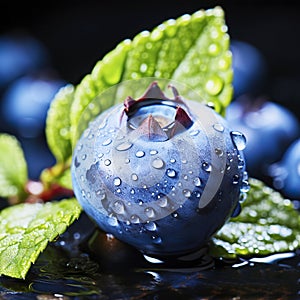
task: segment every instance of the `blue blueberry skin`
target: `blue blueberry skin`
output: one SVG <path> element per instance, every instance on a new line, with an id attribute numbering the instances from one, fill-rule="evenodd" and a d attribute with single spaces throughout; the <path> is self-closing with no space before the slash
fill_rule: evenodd
<path id="1" fill-rule="evenodd" d="M 295 199 L 300 200 L 300 138 L 299 138 L 291 144 L 286 151 L 283 156 L 280 162 L 273 164 L 270 168 L 270 175 L 273 179 L 274 187 L 281 191 L 285 196 L 291 199 Z"/>
<path id="2" fill-rule="evenodd" d="M 42 43 L 32 36 L 28 34 L 21 33 L 19 34 L 6 34 L 0 36 L 0 90 L 5 88 L 11 83 L 15 80 L 32 72 L 43 68 L 49 64 L 49 54 L 48 52 Z"/>
<path id="3" fill-rule="evenodd" d="M 247 163 L 247 170 L 250 176 L 260 178 L 267 176 L 269 166 L 280 159 L 288 146 L 300 135 L 300 127 L 298 119 L 293 113 L 283 106 L 278 103 L 257 98 L 241 97 L 232 102 L 228 107 L 226 113 L 226 118 L 233 129 L 243 132 L 247 140 L 247 146 L 244 151 L 244 153 Z"/>
<path id="4" fill-rule="evenodd" d="M 268 68 L 266 60 L 261 51 L 254 46 L 244 41 L 232 39 L 230 46 L 230 49 L 232 53 L 232 59 L 233 77 L 234 99 L 244 94 L 259 94 L 266 83 L 268 76 Z"/>
<path id="5" fill-rule="evenodd" d="M 52 100 L 59 89 L 66 84 L 65 81 L 56 76 L 52 77 L 48 73 L 38 76 L 28 75 L 21 78 L 12 83 L 3 96 L 2 101 L 2 116 L 8 127 L 12 132 L 19 136 L 29 138 L 34 138 L 42 135 L 45 127 L 45 122 L 48 109 Z"/>
<path id="6" fill-rule="evenodd" d="M 139 124 L 150 114 L 157 119 L 164 120 L 174 118 L 174 109 L 163 105 L 155 105 L 142 108 L 129 120 L 120 126 L 120 120 L 124 121 L 123 105 L 117 105 L 99 115 L 89 126 L 79 140 L 75 149 L 71 168 L 73 187 L 76 196 L 85 211 L 98 225 L 104 231 L 110 233 L 120 240 L 133 246 L 143 253 L 154 257 L 175 256 L 193 252 L 205 244 L 217 230 L 221 228 L 239 206 L 239 201 L 249 189 L 242 150 L 245 145 L 244 136 L 230 130 L 225 119 L 206 106 L 192 101 L 188 101 L 193 123 L 189 128 L 181 128 L 176 134 L 164 140 L 164 133 L 156 129 L 157 123 L 151 123 L 156 135 L 149 139 L 149 132 L 143 130 L 148 127 Z"/>

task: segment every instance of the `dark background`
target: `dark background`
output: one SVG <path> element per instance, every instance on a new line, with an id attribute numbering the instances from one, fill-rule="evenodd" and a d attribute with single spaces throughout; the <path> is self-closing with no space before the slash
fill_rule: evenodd
<path id="1" fill-rule="evenodd" d="M 219 5 L 224 9 L 226 21 L 231 38 L 245 41 L 250 43 L 259 49 L 265 57 L 269 68 L 269 80 L 264 89 L 264 93 L 275 101 L 282 102 L 297 113 L 298 103 L 300 96 L 300 77 L 299 73 L 300 65 L 300 7 L 296 1 L 180 1 L 154 1 L 125 2 L 86 0 L 82 1 L 76 0 L 46 1 L 38 2 L 26 1 L 26 4 L 13 1 L 2 0 L 0 6 L 0 34 L 21 30 L 31 34 L 43 43 L 49 51 L 52 65 L 63 79 L 74 84 L 79 83 L 84 76 L 91 71 L 96 62 L 125 38 L 132 38 L 142 30 L 151 29 L 165 20 L 171 18 L 175 18 L 186 13 L 192 13 L 201 8 L 207 9 Z"/>

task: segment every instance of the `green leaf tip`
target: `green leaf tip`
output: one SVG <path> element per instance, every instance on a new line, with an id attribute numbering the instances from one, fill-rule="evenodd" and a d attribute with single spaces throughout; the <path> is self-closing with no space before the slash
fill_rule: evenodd
<path id="1" fill-rule="evenodd" d="M 28 179 L 27 163 L 26 163 L 23 151 L 19 142 L 14 136 L 5 133 L 1 133 L 0 136 L 0 197 L 17 197 L 16 202 L 20 202 L 25 193 L 25 185 Z"/>
<path id="2" fill-rule="evenodd" d="M 78 218 L 81 212 L 81 208 L 76 199 L 72 198 L 59 201 L 60 202 L 50 202 L 43 204 L 39 203 L 31 204 L 25 203 L 8 207 L 0 212 L 0 274 L 16 278 L 24 279 L 31 266 L 36 260 L 41 252 L 45 249 L 48 243 L 52 241 L 58 236 L 63 233 L 70 224 Z"/>
<path id="3" fill-rule="evenodd" d="M 300 216 L 299 211 L 295 210 L 291 201 L 282 197 L 280 193 L 267 186 L 262 182 L 256 179 L 251 178 L 249 182 L 251 186 L 247 199 L 242 206 L 242 212 L 238 217 L 233 219 L 222 227 L 212 240 L 211 250 L 213 255 L 231 258 L 242 256 L 265 255 L 280 252 L 287 252 L 294 251 L 300 247 Z"/>

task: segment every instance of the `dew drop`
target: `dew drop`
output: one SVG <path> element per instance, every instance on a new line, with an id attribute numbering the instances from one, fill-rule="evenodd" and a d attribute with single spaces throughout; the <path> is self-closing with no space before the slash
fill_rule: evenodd
<path id="1" fill-rule="evenodd" d="M 108 138 L 110 139 L 105 139 L 107 140 L 103 141 L 102 145 L 105 146 L 107 146 L 112 143 L 112 139 Z"/>
<path id="2" fill-rule="evenodd" d="M 106 166 L 109 166 L 111 163 L 112 162 L 108 159 L 107 158 L 104 162 L 105 167 Z"/>
<path id="3" fill-rule="evenodd" d="M 125 151 L 131 148 L 133 144 L 129 142 L 124 142 L 116 146 L 116 150 L 121 151 Z"/>
<path id="4" fill-rule="evenodd" d="M 86 153 L 85 155 L 84 153 L 81 158 L 83 160 L 85 160 L 87 157 Z"/>
<path id="5" fill-rule="evenodd" d="M 154 244 L 161 244 L 162 240 L 161 237 L 157 236 L 153 236 L 151 237 Z"/>
<path id="6" fill-rule="evenodd" d="M 138 179 L 138 178 L 137 174 L 132 173 L 134 174 L 131 175 L 131 179 L 134 181 L 137 181 Z"/>
<path id="7" fill-rule="evenodd" d="M 139 200 L 138 201 L 139 206 L 142 206 L 144 203 L 141 199 Z"/>
<path id="8" fill-rule="evenodd" d="M 173 212 L 171 215 L 172 217 L 177 218 L 178 218 L 178 213 L 177 212 Z"/>
<path id="9" fill-rule="evenodd" d="M 150 155 L 154 155 L 158 153 L 158 151 L 156 150 L 150 150 L 149 154 L 150 152 Z"/>
<path id="10" fill-rule="evenodd" d="M 173 158 L 171 158 L 170 161 L 171 163 L 175 163 L 177 161 Z"/>
<path id="11" fill-rule="evenodd" d="M 239 183 L 239 175 L 234 175 L 233 178 L 232 182 L 234 185 Z"/>
<path id="12" fill-rule="evenodd" d="M 133 194 L 131 195 L 135 194 L 135 190 L 133 188 L 130 190 L 130 194 Z"/>
<path id="13" fill-rule="evenodd" d="M 218 157 L 222 157 L 223 155 L 224 154 L 222 149 L 218 148 L 217 149 L 216 147 L 215 152 Z"/>
<path id="14" fill-rule="evenodd" d="M 206 162 L 203 162 L 202 165 L 202 169 L 207 172 L 211 172 L 212 168 L 210 164 Z"/>
<path id="15" fill-rule="evenodd" d="M 199 177 L 195 177 L 197 178 L 194 178 L 193 182 L 195 186 L 199 187 L 200 185 L 201 187 L 201 181 Z"/>
<path id="16" fill-rule="evenodd" d="M 107 222 L 108 222 L 109 225 L 114 227 L 118 226 L 118 222 L 117 218 L 113 215 L 110 215 Z"/>
<path id="17" fill-rule="evenodd" d="M 198 135 L 200 131 L 198 130 L 192 130 L 190 133 L 191 136 L 194 136 Z"/>
<path id="18" fill-rule="evenodd" d="M 238 150 L 244 150 L 246 146 L 246 140 L 245 136 L 241 133 L 237 131 L 233 131 L 231 132 L 230 133 L 231 137 L 234 144 Z"/>
<path id="19" fill-rule="evenodd" d="M 250 186 L 248 182 L 249 181 L 243 180 L 242 183 L 240 190 L 241 192 L 246 193 L 250 190 Z"/>
<path id="20" fill-rule="evenodd" d="M 176 176 L 176 171 L 173 169 L 167 169 L 167 172 L 166 173 L 168 177 L 173 178 Z"/>
<path id="21" fill-rule="evenodd" d="M 125 160 L 125 164 L 129 164 L 130 163 L 130 159 L 126 158 Z"/>
<path id="22" fill-rule="evenodd" d="M 152 207 L 148 207 L 144 209 L 146 210 L 144 211 L 147 217 L 152 218 L 156 217 L 155 216 L 155 212 L 153 208 Z"/>
<path id="23" fill-rule="evenodd" d="M 220 93 L 222 91 L 223 87 L 224 84 L 222 79 L 221 78 L 217 76 L 212 76 L 214 77 L 209 78 L 206 83 L 205 86 L 205 90 L 211 95 L 216 95 Z"/>
<path id="24" fill-rule="evenodd" d="M 152 221 L 147 221 L 145 224 L 145 228 L 149 231 L 156 231 L 157 227 L 156 223 Z"/>
<path id="25" fill-rule="evenodd" d="M 152 167 L 158 169 L 160 169 L 164 167 L 164 162 L 163 160 L 159 158 L 155 158 L 152 162 Z"/>
<path id="26" fill-rule="evenodd" d="M 120 178 L 118 177 L 114 178 L 114 181 L 113 182 L 115 186 L 120 186 L 122 182 Z"/>
<path id="27" fill-rule="evenodd" d="M 125 210 L 125 208 L 123 202 L 119 200 L 118 200 L 114 202 L 113 206 L 113 210 L 118 214 L 124 214 Z"/>
<path id="28" fill-rule="evenodd" d="M 223 125 L 219 123 L 215 123 L 213 126 L 214 129 L 219 132 L 224 132 L 224 126 Z"/>
<path id="29" fill-rule="evenodd" d="M 158 205 L 162 208 L 163 208 L 167 207 L 168 203 L 168 199 L 165 195 L 164 197 L 160 197 L 157 201 Z"/>
<path id="30" fill-rule="evenodd" d="M 187 189 L 184 189 L 182 192 L 185 197 L 188 198 L 191 196 L 191 191 Z"/>
<path id="31" fill-rule="evenodd" d="M 136 157 L 140 158 L 145 156 L 145 152 L 143 151 L 137 151 L 135 155 L 136 155 Z"/>
<path id="32" fill-rule="evenodd" d="M 137 215 L 133 214 L 135 215 L 131 215 L 130 220 L 131 223 L 135 224 L 140 223 L 140 219 Z"/>

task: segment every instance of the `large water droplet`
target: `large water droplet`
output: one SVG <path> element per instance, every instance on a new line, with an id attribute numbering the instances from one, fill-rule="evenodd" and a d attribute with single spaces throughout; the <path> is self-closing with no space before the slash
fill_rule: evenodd
<path id="1" fill-rule="evenodd" d="M 113 206 L 113 210 L 118 214 L 124 214 L 125 210 L 125 208 L 123 202 L 119 200 L 118 200 L 114 202 Z"/>
<path id="2" fill-rule="evenodd" d="M 113 182 L 115 186 L 120 186 L 122 182 L 120 178 L 118 177 L 116 177 Z"/>
<path id="3" fill-rule="evenodd" d="M 136 155 L 136 157 L 140 158 L 145 156 L 145 152 L 143 151 L 137 151 L 135 155 Z"/>
<path id="4" fill-rule="evenodd" d="M 244 135 L 240 132 L 236 131 L 231 131 L 233 132 L 230 132 L 232 140 L 234 144 L 238 150 L 244 150 L 246 146 L 246 139 Z"/>
<path id="5" fill-rule="evenodd" d="M 162 208 L 167 207 L 168 203 L 168 198 L 165 196 L 161 197 L 159 197 L 157 201 L 158 205 Z"/>
<path id="6" fill-rule="evenodd" d="M 167 172 L 166 173 L 168 177 L 173 178 L 176 176 L 176 171 L 173 169 L 167 169 Z"/>
<path id="7" fill-rule="evenodd" d="M 125 151 L 131 148 L 133 144 L 129 142 L 126 142 L 122 143 L 117 146 L 116 145 L 116 150 L 121 151 Z"/>
<path id="8" fill-rule="evenodd" d="M 163 160 L 159 158 L 155 158 L 152 162 L 152 166 L 157 169 L 160 169 L 164 167 L 164 162 Z"/>

